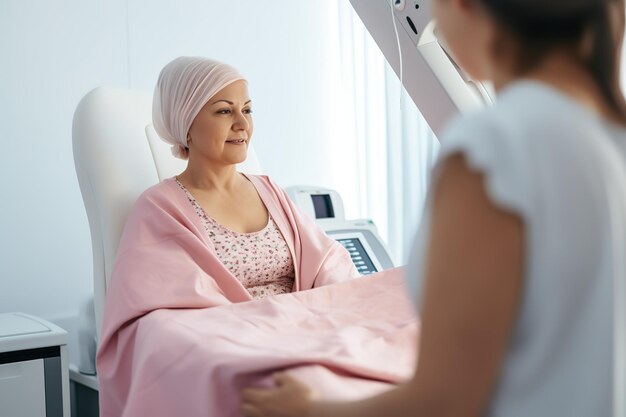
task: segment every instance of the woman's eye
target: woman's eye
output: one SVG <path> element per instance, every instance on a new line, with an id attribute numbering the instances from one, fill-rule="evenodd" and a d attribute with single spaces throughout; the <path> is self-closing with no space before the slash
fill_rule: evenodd
<path id="1" fill-rule="evenodd" d="M 229 109 L 220 109 L 222 110 L 218 110 L 217 113 L 218 114 L 225 115 L 230 114 L 233 112 Z M 252 113 L 252 109 L 248 108 L 247 109 L 243 109 L 242 112 L 244 114 L 250 114 Z"/>

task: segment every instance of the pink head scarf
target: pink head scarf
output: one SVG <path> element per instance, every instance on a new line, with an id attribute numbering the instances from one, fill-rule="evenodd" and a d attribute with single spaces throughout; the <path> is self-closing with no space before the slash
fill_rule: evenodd
<path id="1" fill-rule="evenodd" d="M 187 135 L 193 121 L 206 102 L 223 88 L 236 81 L 245 79 L 236 69 L 229 65 L 210 59 L 199 57 L 179 57 L 167 64 L 160 73 L 154 92 L 152 114 L 155 131 L 164 140 L 172 145 L 172 155 L 182 159 L 188 159 Z"/>

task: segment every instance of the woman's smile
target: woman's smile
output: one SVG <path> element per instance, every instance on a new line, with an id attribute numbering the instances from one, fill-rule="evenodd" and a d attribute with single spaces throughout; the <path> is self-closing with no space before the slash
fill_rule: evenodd
<path id="1" fill-rule="evenodd" d="M 247 143 L 247 140 L 245 139 L 229 139 L 231 140 L 227 140 L 226 143 L 231 144 L 238 145 L 242 145 Z"/>

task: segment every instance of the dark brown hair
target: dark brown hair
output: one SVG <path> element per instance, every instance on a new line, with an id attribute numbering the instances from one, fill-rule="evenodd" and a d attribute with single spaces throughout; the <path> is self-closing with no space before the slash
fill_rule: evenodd
<path id="1" fill-rule="evenodd" d="M 479 0 L 505 31 L 518 40 L 519 52 L 517 59 L 517 68 L 520 73 L 527 72 L 540 63 L 543 58 L 556 49 L 581 45 L 584 37 L 589 36 L 592 43 L 590 54 L 583 62 L 596 82 L 607 103 L 626 122 L 626 102 L 620 88 L 620 63 L 625 11 L 624 0 Z"/>

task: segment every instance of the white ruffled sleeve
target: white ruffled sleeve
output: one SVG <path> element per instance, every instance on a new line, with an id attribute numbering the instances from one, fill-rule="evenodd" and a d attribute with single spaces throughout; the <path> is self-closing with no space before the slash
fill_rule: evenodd
<path id="1" fill-rule="evenodd" d="M 442 136 L 442 145 L 437 165 L 433 177 L 433 186 L 435 186 L 441 167 L 447 158 L 456 154 L 462 154 L 470 168 L 484 175 L 486 191 L 493 204 L 526 218 L 530 215 L 532 199 L 530 183 L 532 182 L 530 177 L 539 167 L 534 167 L 532 155 L 522 135 L 510 127 L 506 128 L 504 120 L 499 121 L 487 112 L 482 112 L 469 117 L 457 119 L 451 123 Z"/>

